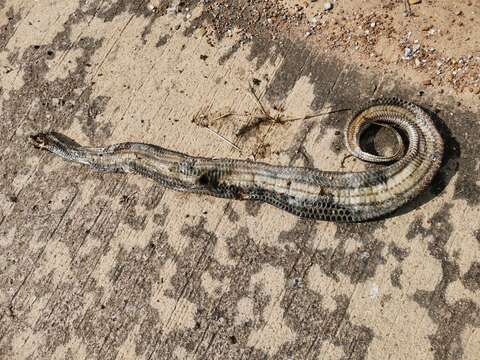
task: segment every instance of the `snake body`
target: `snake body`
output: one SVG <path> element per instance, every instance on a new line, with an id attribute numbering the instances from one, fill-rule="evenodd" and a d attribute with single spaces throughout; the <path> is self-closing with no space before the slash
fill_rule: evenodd
<path id="1" fill-rule="evenodd" d="M 357 112 L 348 123 L 344 132 L 346 146 L 352 155 L 365 161 L 377 163 L 390 163 L 381 168 L 357 172 L 343 172 L 323 171 L 313 168 L 280 166 L 244 160 L 195 157 L 153 145 L 135 142 L 120 143 L 105 147 L 91 148 L 84 147 L 63 135 L 55 132 L 40 133 L 30 137 L 36 147 L 45 149 L 67 160 L 88 165 L 95 170 L 134 173 L 153 179 L 163 186 L 178 191 L 206 194 L 222 198 L 262 201 L 301 217 L 340 222 L 358 222 L 377 218 L 392 212 L 414 198 L 427 187 L 440 166 L 443 153 L 443 141 L 430 116 L 422 109 L 413 103 L 394 98 L 376 100 Z M 374 123 L 394 129 L 400 146 L 398 151 L 392 156 L 375 155 L 363 151 L 360 146 L 360 138 L 366 129 Z M 408 141 L 404 141 L 401 132 Z"/>

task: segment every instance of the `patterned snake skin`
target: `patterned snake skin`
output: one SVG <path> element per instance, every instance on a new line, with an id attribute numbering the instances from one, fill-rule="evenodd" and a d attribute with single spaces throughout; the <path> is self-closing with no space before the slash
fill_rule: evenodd
<path id="1" fill-rule="evenodd" d="M 358 222 L 380 217 L 393 211 L 408 202 L 426 188 L 439 168 L 443 154 L 443 142 L 429 115 L 415 104 L 394 98 L 376 100 L 358 112 L 347 124 L 345 132 L 345 142 L 351 154 L 365 161 L 377 163 L 389 162 L 384 168 L 357 172 L 329 172 L 310 168 L 279 166 L 243 160 L 194 157 L 153 145 L 131 142 L 116 144 L 101 148 L 89 148 L 81 146 L 65 136 L 56 132 L 34 134 L 30 139 L 36 147 L 47 150 L 67 160 L 88 165 L 95 170 L 134 173 L 153 179 L 163 186 L 177 191 L 199 193 L 230 199 L 263 201 L 300 217 L 340 222 Z M 366 129 L 373 124 L 392 128 L 400 145 L 398 151 L 392 156 L 380 156 L 367 153 L 360 148 L 360 138 Z M 409 140 L 404 142 L 400 132 Z"/>

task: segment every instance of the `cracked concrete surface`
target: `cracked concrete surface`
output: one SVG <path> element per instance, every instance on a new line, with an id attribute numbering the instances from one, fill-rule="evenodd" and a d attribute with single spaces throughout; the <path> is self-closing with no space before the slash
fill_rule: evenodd
<path id="1" fill-rule="evenodd" d="M 209 358 L 348 359 L 476 359 L 480 350 L 480 179 L 478 106 L 458 106 L 456 98 L 427 93 L 418 97 L 418 87 L 321 52 L 302 42 L 280 33 L 275 41 L 262 39 L 261 34 L 245 44 L 235 33 L 212 42 L 202 29 L 203 7 L 193 2 L 188 14 L 168 12 L 162 4 L 153 13 L 145 1 L 30 1 L 4 0 L 0 2 L 0 284 L 0 358 L 205 359 Z M 35 131 L 56 129 L 84 144 L 94 145 L 128 141 L 148 142 L 195 155 L 248 158 L 274 163 L 311 166 L 337 171 L 346 152 L 340 132 L 352 112 L 346 111 L 284 124 L 266 122 L 239 132 L 254 121 L 257 105 L 246 89 L 251 82 L 267 108 L 292 117 L 338 109 L 352 108 L 374 96 L 399 96 L 416 101 L 434 113 L 447 145 L 444 164 L 429 190 L 404 209 L 383 220 L 354 225 L 304 221 L 269 206 L 172 192 L 137 176 L 97 173 L 32 149 L 25 138 Z M 349 170 L 362 169 L 365 165 L 350 159 L 344 165 Z M 222 135 L 241 149 L 237 150 L 214 133 Z M 241 115 L 218 119 L 226 111 Z M 198 123 L 199 115 L 206 115 L 206 124 Z"/>

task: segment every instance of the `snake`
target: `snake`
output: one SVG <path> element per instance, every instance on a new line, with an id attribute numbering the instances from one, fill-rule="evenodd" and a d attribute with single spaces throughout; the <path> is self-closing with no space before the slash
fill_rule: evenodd
<path id="1" fill-rule="evenodd" d="M 422 108 L 414 103 L 397 98 L 381 98 L 372 101 L 362 107 L 347 122 L 344 132 L 344 142 L 351 155 L 366 162 L 380 164 L 361 171 L 324 171 L 310 167 L 276 165 L 250 160 L 226 158 L 213 158 L 192 156 L 155 145 L 138 142 L 125 142 L 102 147 L 84 147 L 65 135 L 54 131 L 42 132 L 29 136 L 35 148 L 46 150 L 66 160 L 87 165 L 97 171 L 110 172 L 133 173 L 152 179 L 162 186 L 176 191 L 210 195 L 220 198 L 264 202 L 302 218 L 339 222 L 355 223 L 382 218 L 392 213 L 416 197 L 428 187 L 441 165 L 444 147 L 443 140 L 430 115 Z M 366 132 L 373 124 L 389 128 L 396 136 L 396 150 L 392 155 L 379 154 L 365 150 L 360 141 Z"/>

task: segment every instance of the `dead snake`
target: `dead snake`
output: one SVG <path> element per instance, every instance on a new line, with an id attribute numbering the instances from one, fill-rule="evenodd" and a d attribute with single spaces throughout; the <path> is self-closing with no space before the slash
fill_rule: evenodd
<path id="1" fill-rule="evenodd" d="M 430 116 L 422 109 L 413 103 L 394 98 L 375 100 L 359 111 L 348 123 L 345 130 L 345 143 L 351 154 L 364 161 L 376 163 L 390 163 L 384 167 L 358 172 L 343 172 L 321 171 L 314 168 L 279 166 L 245 160 L 195 157 L 154 145 L 132 142 L 121 143 L 99 148 L 86 148 L 57 132 L 41 133 L 29 137 L 35 146 L 49 151 L 67 160 L 88 165 L 95 170 L 134 173 L 153 179 L 165 187 L 178 191 L 206 194 L 222 198 L 262 201 L 301 217 L 341 222 L 357 222 L 377 218 L 392 212 L 414 198 L 428 186 L 441 164 L 443 152 L 443 141 Z M 399 146 L 395 154 L 391 156 L 374 155 L 363 151 L 360 146 L 360 139 L 365 130 L 373 124 L 389 127 L 395 132 Z M 400 132 L 407 138 L 404 142 Z"/>

